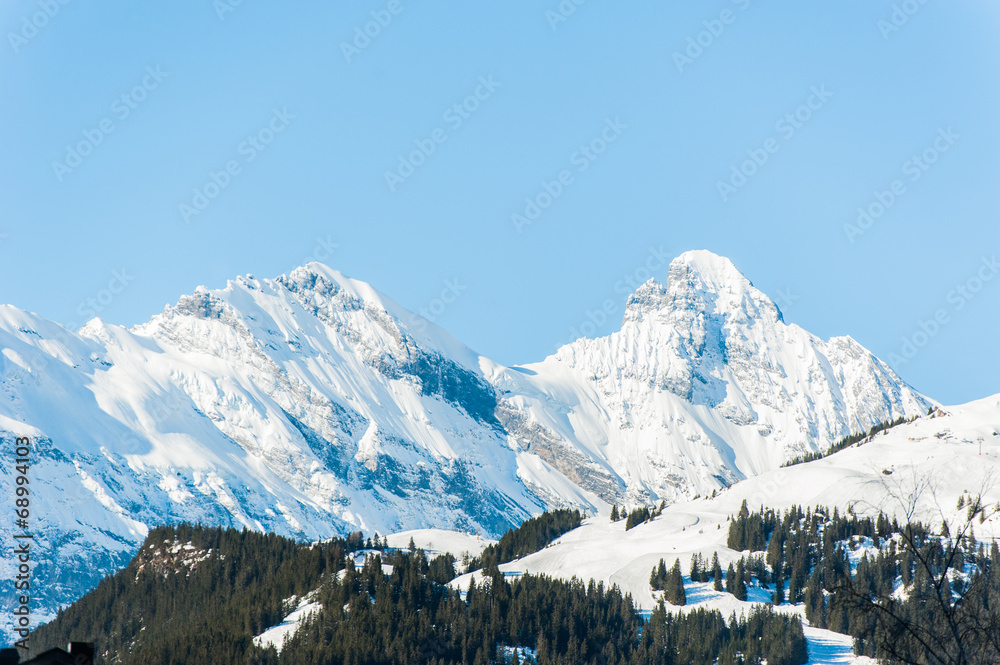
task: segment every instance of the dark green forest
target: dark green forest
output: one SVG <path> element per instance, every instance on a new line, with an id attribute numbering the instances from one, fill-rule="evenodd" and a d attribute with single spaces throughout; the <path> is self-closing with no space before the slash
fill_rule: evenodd
<path id="1" fill-rule="evenodd" d="M 481 573 L 480 582 L 460 591 L 446 585 L 458 572 L 452 555 L 430 558 L 420 549 L 390 550 L 380 541 L 363 541 L 360 534 L 311 545 L 253 532 L 185 526 L 155 528 L 132 563 L 32 634 L 33 653 L 71 641 L 96 641 L 100 662 L 128 665 L 205 663 L 308 664 L 441 664 L 530 663 L 669 664 L 760 663 L 797 665 L 807 661 L 800 622 L 763 610 L 740 620 L 700 610 L 686 617 L 671 616 L 662 605 L 645 621 L 627 594 L 600 584 L 557 580 L 543 576 L 504 577 L 495 562 L 522 548 L 538 549 L 583 517 L 568 511 L 543 515 L 500 541 Z M 280 622 L 290 609 L 287 599 L 310 594 L 324 608 L 307 620 L 281 651 L 255 647 L 251 637 Z M 352 552 L 370 550 L 363 566 L 356 569 Z"/>
<path id="2" fill-rule="evenodd" d="M 487 547 L 480 556 L 469 562 L 469 571 L 491 566 L 495 566 L 512 561 L 538 551 L 564 534 L 581 525 L 585 515 L 578 510 L 558 509 L 527 520 L 515 529 L 509 530 L 494 544 Z"/>
<path id="3" fill-rule="evenodd" d="M 873 657 L 884 663 L 900 663 L 982 665 L 1000 663 L 1000 551 L 995 541 L 988 546 L 975 538 L 974 521 L 986 518 L 987 510 L 979 498 L 971 498 L 966 508 L 967 522 L 952 534 L 944 523 L 936 534 L 927 526 L 917 523 L 901 524 L 884 516 L 860 518 L 817 507 L 813 511 L 796 507 L 782 514 L 768 509 L 750 514 L 745 503 L 728 531 L 728 546 L 738 551 L 764 552 L 766 567 L 754 562 L 754 556 L 739 560 L 765 588 L 770 575 L 774 583 L 773 604 L 804 603 L 809 624 L 854 636 L 856 653 Z"/>
<path id="4" fill-rule="evenodd" d="M 430 558 L 418 548 L 389 549 L 381 539 L 365 540 L 360 533 L 311 545 L 253 532 L 185 525 L 156 528 L 128 567 L 108 579 L 32 634 L 33 653 L 71 641 L 96 641 L 100 662 L 127 665 L 219 664 L 296 665 L 586 664 L 801 665 L 809 660 L 800 621 L 761 605 L 744 618 L 698 608 L 681 616 L 668 611 L 667 604 L 685 605 L 684 577 L 678 561 L 668 568 L 663 560 L 650 572 L 650 587 L 663 591 L 662 600 L 648 618 L 639 614 L 631 598 L 614 586 L 533 575 L 507 576 L 497 566 L 539 549 L 582 522 L 581 512 L 555 510 L 523 523 L 469 564 L 480 573 L 464 590 L 447 585 L 460 573 L 451 554 Z M 885 663 L 986 665 L 1000 662 L 1000 550 L 976 540 L 972 524 L 987 514 L 979 498 L 962 499 L 969 521 L 954 533 L 916 523 L 903 525 L 882 515 L 864 518 L 823 508 L 749 511 L 745 503 L 730 522 L 726 544 L 742 554 L 724 573 L 717 557 L 692 556 L 689 578 L 746 600 L 749 587 L 769 590 L 774 605 L 803 603 L 810 624 L 853 636 L 856 651 Z M 321 606 L 281 649 L 255 647 L 252 637 L 279 623 L 306 594 Z"/>

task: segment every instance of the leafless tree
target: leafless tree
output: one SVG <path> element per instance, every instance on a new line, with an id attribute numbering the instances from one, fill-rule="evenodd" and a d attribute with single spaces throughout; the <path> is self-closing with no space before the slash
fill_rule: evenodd
<path id="1" fill-rule="evenodd" d="M 939 503 L 935 484 L 931 478 L 911 472 L 909 476 L 886 476 L 879 480 L 884 491 L 883 500 L 895 505 L 889 512 L 904 515 L 906 522 L 900 534 L 901 551 L 912 557 L 915 567 L 913 585 L 903 596 L 873 597 L 868 589 L 860 589 L 849 576 L 837 587 L 856 616 L 872 622 L 879 658 L 887 662 L 911 665 L 994 665 L 1000 662 L 1000 570 L 989 570 L 988 560 L 977 558 L 974 566 L 966 566 L 966 546 L 974 539 L 973 524 L 977 518 L 988 519 L 995 512 L 985 505 L 983 498 L 994 482 L 993 473 L 987 474 L 977 494 L 967 501 L 964 520 L 950 527 L 944 510 Z M 917 525 L 916 519 L 922 512 L 920 507 L 929 503 L 933 505 L 946 530 L 940 537 L 930 535 L 928 530 Z M 962 582 L 968 575 L 969 584 Z"/>

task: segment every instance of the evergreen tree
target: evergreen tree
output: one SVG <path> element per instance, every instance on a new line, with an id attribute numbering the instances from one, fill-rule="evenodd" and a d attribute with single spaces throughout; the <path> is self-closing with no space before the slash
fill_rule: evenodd
<path id="1" fill-rule="evenodd" d="M 668 575 L 664 560 L 660 559 L 657 567 L 653 569 L 650 579 L 650 585 L 653 590 L 664 590 L 668 588 Z"/>
<path id="2" fill-rule="evenodd" d="M 667 575 L 666 592 L 666 597 L 667 601 L 674 605 L 681 606 L 686 605 L 686 597 L 682 575 L 679 560 L 675 560 L 674 564 Z"/>
<path id="3" fill-rule="evenodd" d="M 744 559 L 740 558 L 737 563 L 734 586 L 732 593 L 738 600 L 745 601 L 748 599 L 748 593 L 746 581 L 746 567 Z"/>
<path id="4" fill-rule="evenodd" d="M 714 589 L 717 591 L 723 591 L 723 576 L 721 567 L 718 558 L 717 553 L 713 553 L 712 566 L 712 574 L 714 585 Z"/>
<path id="5" fill-rule="evenodd" d="M 784 580 L 779 571 L 775 577 L 775 590 L 772 596 L 772 603 L 775 605 L 780 605 L 784 603 L 785 599 Z"/>
<path id="6" fill-rule="evenodd" d="M 693 582 L 702 582 L 702 565 L 698 554 L 692 554 L 690 568 L 690 577 Z"/>
<path id="7" fill-rule="evenodd" d="M 626 521 L 625 530 L 627 531 L 638 525 L 647 521 L 652 518 L 649 508 L 645 506 L 637 508 L 629 512 Z"/>
<path id="8" fill-rule="evenodd" d="M 825 600 L 821 575 L 821 569 L 817 566 L 810 577 L 804 595 L 806 617 L 811 625 L 822 628 L 826 628 L 826 613 Z"/>
<path id="9" fill-rule="evenodd" d="M 318 665 L 322 663 L 381 665 L 408 663 L 485 665 L 522 662 L 522 649 L 535 649 L 538 665 L 574 664 L 640 665 L 692 663 L 703 664 L 744 662 L 801 665 L 802 626 L 795 618 L 755 611 L 728 624 L 720 613 L 699 609 L 682 616 L 666 613 L 662 602 L 645 623 L 626 594 L 596 582 L 564 581 L 531 574 L 508 580 L 499 570 L 494 556 L 481 568 L 481 585 L 471 579 L 464 595 L 444 583 L 455 574 L 455 558 L 445 554 L 430 560 L 421 549 L 388 550 L 368 554 L 361 566 L 355 566 L 351 548 L 382 544 L 382 537 L 356 537 L 305 545 L 273 535 L 185 526 L 154 529 L 134 562 L 34 632 L 32 644 L 39 650 L 71 640 L 96 639 L 104 659 L 120 665 L 210 663 L 217 665 Z M 307 596 L 323 608 L 300 626 L 280 650 L 254 646 L 253 637 L 278 624 L 298 600 Z M 669 568 L 657 565 L 670 603 L 686 602 L 679 560 Z M 190 569 L 182 561 L 196 551 L 199 563 Z M 181 558 L 171 560 L 164 552 L 183 551 Z M 194 550 L 175 547 L 188 542 Z M 715 556 L 712 567 L 722 573 Z"/>

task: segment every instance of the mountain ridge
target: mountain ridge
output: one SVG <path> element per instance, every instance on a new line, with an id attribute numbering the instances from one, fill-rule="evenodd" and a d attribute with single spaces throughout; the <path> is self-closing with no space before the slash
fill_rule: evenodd
<path id="1" fill-rule="evenodd" d="M 236 278 L 220 290 L 201 287 L 131 330 L 95 319 L 75 333 L 15 307 L 0 308 L 0 367 L 5 399 L 0 399 L 0 437 L 31 435 L 40 442 L 36 506 L 40 544 L 51 553 L 38 575 L 49 588 L 40 603 L 49 613 L 132 555 L 151 525 L 184 521 L 246 528 L 313 540 L 359 530 L 382 533 L 417 528 L 450 528 L 495 536 L 546 508 L 573 507 L 599 512 L 612 504 L 680 500 L 732 484 L 884 420 L 925 412 L 929 402 L 853 340 L 821 340 L 782 320 L 779 309 L 727 260 L 707 252 L 691 252 L 671 261 L 665 284 L 646 283 L 633 294 L 620 331 L 606 337 L 574 341 L 541 362 L 512 369 L 489 360 L 376 289 L 313 262 L 274 279 Z M 813 400 L 809 390 L 834 396 Z"/>

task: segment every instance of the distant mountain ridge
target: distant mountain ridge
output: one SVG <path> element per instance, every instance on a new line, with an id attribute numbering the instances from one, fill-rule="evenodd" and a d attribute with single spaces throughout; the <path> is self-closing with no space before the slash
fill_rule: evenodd
<path id="1" fill-rule="evenodd" d="M 76 333 L 13 306 L 0 307 L 0 437 L 35 437 L 33 517 L 43 558 L 36 569 L 42 618 L 130 559 L 152 525 L 186 521 L 272 532 L 312 540 L 361 529 L 368 532 L 440 527 L 497 535 L 547 507 L 571 506 L 601 511 L 611 503 L 674 502 L 771 469 L 794 455 L 818 449 L 878 422 L 925 412 L 930 402 L 907 386 L 890 368 L 848 337 L 824 341 L 783 320 L 777 307 L 725 258 L 701 251 L 684 253 L 670 264 L 665 284 L 650 280 L 629 297 L 621 331 L 604 338 L 576 340 L 542 362 L 510 369 L 491 361 L 369 286 L 314 262 L 275 279 L 236 278 L 221 290 L 200 288 L 131 331 L 94 319 Z M 10 488 L 14 477 L 4 467 L 1 484 Z"/>

